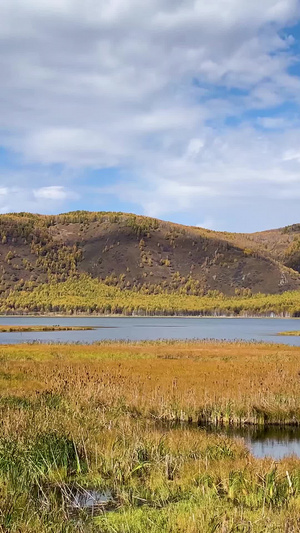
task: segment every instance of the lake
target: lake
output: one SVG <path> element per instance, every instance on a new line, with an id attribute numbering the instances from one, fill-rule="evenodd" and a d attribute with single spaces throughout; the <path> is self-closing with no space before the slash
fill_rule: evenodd
<path id="1" fill-rule="evenodd" d="M 300 329 L 300 319 L 260 318 L 188 318 L 132 317 L 67 317 L 1 316 L 0 325 L 48 325 L 71 326 L 91 326 L 97 329 L 85 331 L 20 332 L 14 332 L 0 333 L 0 344 L 9 344 L 38 341 L 43 342 L 62 342 L 91 343 L 103 340 L 133 340 L 131 341 L 166 339 L 209 339 L 228 340 L 261 341 L 300 346 L 300 337 L 286 336 L 276 336 L 280 332 Z"/>

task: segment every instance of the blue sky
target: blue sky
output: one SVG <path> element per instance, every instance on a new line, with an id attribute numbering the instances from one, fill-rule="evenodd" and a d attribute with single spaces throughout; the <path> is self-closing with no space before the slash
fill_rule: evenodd
<path id="1" fill-rule="evenodd" d="M 143 0 L 109 0 L 105 2 L 97 0 L 2 0 L 0 23 L 0 212 L 25 211 L 45 213 L 57 213 L 77 209 L 127 211 L 214 229 L 236 231 L 255 231 L 299 222 L 300 178 L 300 0 Z"/>

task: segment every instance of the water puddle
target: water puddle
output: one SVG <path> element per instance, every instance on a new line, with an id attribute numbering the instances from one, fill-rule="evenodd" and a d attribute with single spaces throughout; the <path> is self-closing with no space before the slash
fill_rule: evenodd
<path id="1" fill-rule="evenodd" d="M 270 457 L 276 460 L 279 460 L 287 456 L 294 455 L 300 458 L 300 427 L 294 426 L 286 426 L 282 427 L 276 426 L 272 426 L 261 428 L 251 426 L 241 427 L 232 427 L 218 426 L 214 427 L 209 425 L 200 426 L 208 432 L 213 433 L 226 435 L 230 437 L 234 437 L 243 438 L 251 453 L 258 458 Z"/>
<path id="2" fill-rule="evenodd" d="M 113 497 L 112 493 L 109 490 L 105 491 L 100 491 L 93 489 L 86 489 L 81 487 L 75 488 L 77 489 L 72 488 L 67 494 L 66 500 L 67 504 L 70 514 L 75 514 L 81 511 L 85 511 L 94 516 L 113 509 L 116 507 L 116 502 Z"/>

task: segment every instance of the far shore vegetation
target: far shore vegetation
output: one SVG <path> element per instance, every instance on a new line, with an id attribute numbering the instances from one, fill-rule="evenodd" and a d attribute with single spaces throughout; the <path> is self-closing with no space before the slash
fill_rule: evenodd
<path id="1" fill-rule="evenodd" d="M 258 426 L 300 424 L 300 393 L 299 364 L 300 348 L 280 345 L 210 342 L 160 342 L 133 343 L 107 342 L 91 345 L 35 344 L 1 345 L 0 398 L 1 425 L 0 444 L 0 531 L 7 533 L 206 533 L 295 533 L 300 530 L 300 460 L 294 456 L 275 462 L 272 458 L 257 459 L 251 455 L 243 440 L 207 432 L 196 425 L 205 421 L 215 424 L 236 425 L 254 424 Z M 79 494 L 107 494 L 107 501 L 94 508 L 82 508 L 75 496 Z"/>
<path id="2" fill-rule="evenodd" d="M 34 313 L 47 314 L 53 313 L 68 314 L 93 314 L 137 316 L 262 316 L 300 317 L 300 291 L 288 291 L 281 294 L 253 294 L 247 290 L 241 291 L 236 296 L 228 297 L 217 291 L 211 291 L 204 296 L 182 293 L 177 291 L 171 292 L 158 288 L 149 291 L 149 287 L 138 290 L 126 290 L 92 278 L 88 275 L 83 274 L 78 277 L 71 277 L 66 281 L 58 283 L 54 277 L 47 283 L 36 286 L 28 282 L 23 286 L 17 287 L 1 298 L 0 309 L 0 314 L 30 314 Z"/>

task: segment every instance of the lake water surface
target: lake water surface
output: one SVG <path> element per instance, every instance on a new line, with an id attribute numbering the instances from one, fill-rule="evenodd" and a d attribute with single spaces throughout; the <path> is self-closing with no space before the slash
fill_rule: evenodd
<path id="1" fill-rule="evenodd" d="M 0 333 L 0 344 L 8 344 L 38 341 L 43 342 L 64 342 L 91 343 L 103 340 L 133 340 L 131 341 L 166 339 L 207 339 L 257 341 L 272 342 L 300 346 L 300 337 L 281 337 L 276 335 L 282 331 L 300 330 L 300 319 L 244 318 L 193 318 L 127 317 L 35 317 L 0 316 L 0 325 L 48 325 L 71 326 L 93 326 L 95 330 L 81 331 L 24 332 Z"/>

